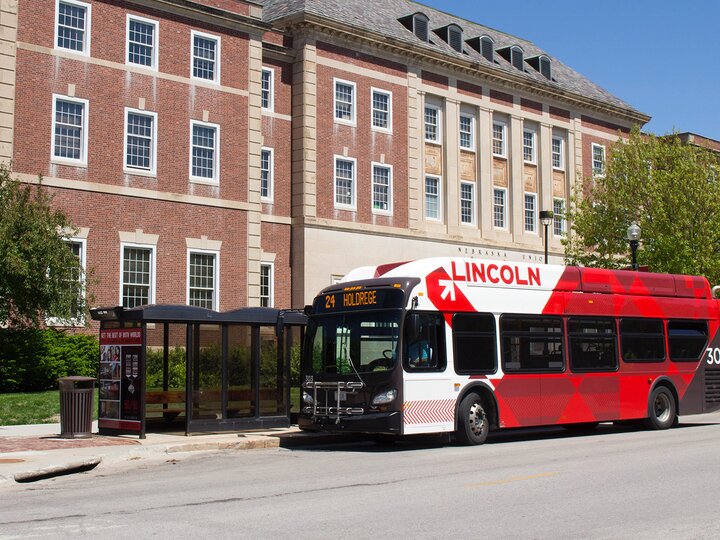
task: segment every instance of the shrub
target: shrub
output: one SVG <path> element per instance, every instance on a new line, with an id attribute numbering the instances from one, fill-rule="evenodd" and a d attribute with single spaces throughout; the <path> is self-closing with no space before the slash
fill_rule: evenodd
<path id="1" fill-rule="evenodd" d="M 73 375 L 97 377 L 99 354 L 98 340 L 95 336 L 66 333 L 52 329 L 0 329 L 0 392 L 27 392 L 48 390 L 57 388 L 57 378 Z"/>

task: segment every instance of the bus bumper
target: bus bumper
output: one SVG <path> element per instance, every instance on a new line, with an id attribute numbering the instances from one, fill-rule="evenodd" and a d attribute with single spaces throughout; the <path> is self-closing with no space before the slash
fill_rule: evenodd
<path id="1" fill-rule="evenodd" d="M 377 413 L 354 416 L 341 416 L 340 418 L 324 416 L 314 416 L 305 414 L 301 414 L 298 419 L 298 425 L 301 429 L 332 432 L 364 433 L 383 434 L 393 434 L 397 435 L 401 434 L 402 424 L 402 416 L 400 411 Z"/>

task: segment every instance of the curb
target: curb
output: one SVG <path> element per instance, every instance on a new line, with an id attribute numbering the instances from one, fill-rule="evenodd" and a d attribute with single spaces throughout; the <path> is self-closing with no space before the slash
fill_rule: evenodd
<path id="1" fill-rule="evenodd" d="M 50 478 L 58 476 L 88 471 L 94 469 L 102 460 L 102 458 L 97 457 L 81 461 L 58 465 L 48 467 L 31 471 L 21 472 L 14 475 L 14 480 L 19 483 L 27 483 Z"/>

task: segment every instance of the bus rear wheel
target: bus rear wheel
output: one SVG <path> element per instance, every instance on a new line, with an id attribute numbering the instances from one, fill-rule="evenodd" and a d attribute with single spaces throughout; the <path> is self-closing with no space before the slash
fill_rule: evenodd
<path id="1" fill-rule="evenodd" d="M 648 418 L 644 421 L 647 428 L 655 430 L 663 430 L 672 427 L 677 422 L 677 410 L 674 397 L 669 389 L 664 386 L 659 386 L 654 389 L 650 395 L 648 409 Z"/>
<path id="2" fill-rule="evenodd" d="M 487 438 L 489 431 L 489 420 L 486 414 L 483 402 L 479 395 L 472 393 L 466 396 L 462 401 L 459 408 L 460 420 L 457 433 L 458 441 L 463 444 L 470 445 L 479 445 L 484 443 Z"/>

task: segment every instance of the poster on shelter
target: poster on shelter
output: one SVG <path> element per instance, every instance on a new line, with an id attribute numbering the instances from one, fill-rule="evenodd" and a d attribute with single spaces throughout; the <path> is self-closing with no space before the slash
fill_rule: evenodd
<path id="1" fill-rule="evenodd" d="M 144 370 L 141 364 L 142 342 L 142 329 L 138 328 L 125 329 L 114 328 L 100 330 L 99 404 L 99 430 L 110 429 L 116 431 L 141 432 L 142 419 L 141 408 L 141 390 L 143 383 L 142 378 Z"/>

